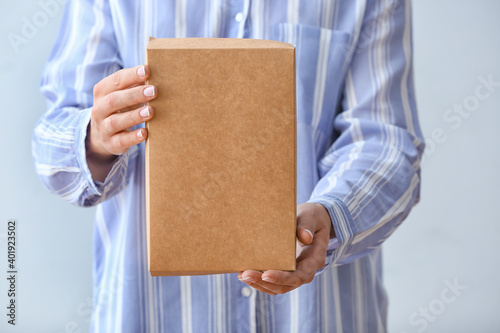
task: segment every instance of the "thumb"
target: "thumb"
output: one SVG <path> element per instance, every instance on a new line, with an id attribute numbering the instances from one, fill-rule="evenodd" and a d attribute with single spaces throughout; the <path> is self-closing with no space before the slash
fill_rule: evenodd
<path id="1" fill-rule="evenodd" d="M 306 245 L 308 245 L 312 243 L 316 229 L 316 222 L 310 214 L 301 214 L 299 213 L 297 217 L 297 237 L 300 242 Z"/>
<path id="2" fill-rule="evenodd" d="M 308 229 L 304 228 L 298 227 L 297 232 L 297 237 L 300 242 L 306 245 L 308 245 L 312 243 L 314 236 L 313 232 Z"/>

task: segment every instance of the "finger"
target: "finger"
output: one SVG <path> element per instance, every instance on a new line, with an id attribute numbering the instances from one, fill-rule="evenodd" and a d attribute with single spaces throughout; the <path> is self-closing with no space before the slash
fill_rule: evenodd
<path id="1" fill-rule="evenodd" d="M 262 272 L 254 270 L 248 270 L 241 272 L 238 274 L 238 278 L 243 282 L 248 283 L 253 283 L 261 279 Z"/>
<path id="2" fill-rule="evenodd" d="M 267 289 L 264 287 L 258 284 L 255 284 L 247 283 L 248 285 L 257 290 L 273 296 L 276 295 L 277 295 L 277 293 L 271 290 Z"/>
<path id="3" fill-rule="evenodd" d="M 284 294 L 289 292 L 299 287 L 301 285 L 294 286 L 280 285 L 272 284 L 264 282 L 260 282 L 248 285 L 254 288 L 272 295 L 280 294 Z"/>
<path id="4" fill-rule="evenodd" d="M 134 67 L 120 70 L 105 78 L 95 85 L 94 90 L 94 96 L 105 96 L 114 91 L 119 91 L 144 82 L 148 79 L 150 71 L 148 65 L 142 65 Z"/>
<path id="5" fill-rule="evenodd" d="M 303 284 L 311 282 L 316 272 L 324 266 L 325 262 L 327 246 L 319 240 L 320 236 L 312 245 L 305 246 L 301 254 L 297 259 L 297 264 L 296 271 L 291 272 L 276 270 L 269 270 L 263 273 L 261 276 L 262 281 L 279 285 L 294 286 L 299 286 Z"/>
<path id="6" fill-rule="evenodd" d="M 123 108 L 115 112 L 118 113 L 122 113 L 134 110 L 140 108 L 144 107 L 145 105 L 145 103 L 141 103 L 137 104 Z"/>
<path id="7" fill-rule="evenodd" d="M 253 270 L 247 270 L 239 273 L 238 277 L 241 281 L 254 288 L 267 293 L 272 294 L 280 294 L 285 293 L 300 286 L 299 279 L 297 279 L 297 284 L 292 286 L 286 285 L 281 285 L 268 282 L 262 280 L 262 272 Z"/>
<path id="8" fill-rule="evenodd" d="M 262 282 L 276 285 L 277 286 L 283 286 L 296 287 L 301 285 L 303 280 L 305 280 L 305 277 L 303 278 L 300 276 L 304 273 L 298 272 L 298 268 L 295 272 L 280 271 L 276 270 L 271 270 L 264 272 L 262 278 Z"/>
<path id="9" fill-rule="evenodd" d="M 243 282 L 252 287 L 258 290 L 266 293 L 272 295 L 276 295 L 277 293 L 262 286 L 262 281 L 260 277 L 262 274 L 262 272 L 253 270 L 246 270 L 248 271 L 241 272 L 238 274 L 238 278 Z"/>
<path id="10" fill-rule="evenodd" d="M 283 285 L 269 282 L 261 280 L 256 281 L 258 282 L 252 283 L 246 283 L 249 285 L 257 289 L 257 287 L 262 288 L 258 290 L 263 290 L 274 293 L 275 294 L 283 294 L 288 292 L 299 287 L 302 284 L 290 285 Z"/>
<path id="11" fill-rule="evenodd" d="M 106 117 L 115 112 L 137 104 L 145 103 L 153 99 L 157 96 L 157 91 L 155 87 L 149 85 L 147 86 L 140 86 L 124 90 L 118 91 L 113 92 L 105 96 L 102 101 L 102 108 L 107 111 L 101 111 L 101 116 Z"/>
<path id="12" fill-rule="evenodd" d="M 250 271 L 241 272 L 238 276 L 241 281 L 254 288 L 269 294 L 282 294 L 290 291 L 300 286 L 300 279 L 297 279 L 297 283 L 293 285 L 285 285 L 274 283 L 267 281 L 261 279 L 262 272 L 254 271 Z"/>
<path id="13" fill-rule="evenodd" d="M 106 148 L 109 152 L 115 155 L 120 155 L 125 153 L 130 147 L 140 143 L 146 139 L 147 135 L 147 131 L 144 127 L 136 130 L 128 132 L 122 132 L 111 136 L 109 144 Z"/>
<path id="14" fill-rule="evenodd" d="M 311 208 L 309 204 L 305 204 L 297 206 L 297 230 L 296 234 L 297 238 L 301 243 L 306 244 L 311 244 L 313 240 L 316 229 L 317 222 Z"/>
<path id="15" fill-rule="evenodd" d="M 152 106 L 145 106 L 128 112 L 118 113 L 113 114 L 106 118 L 103 122 L 103 130 L 106 134 L 111 135 L 120 132 L 149 120 L 153 117 L 154 112 Z"/>
<path id="16" fill-rule="evenodd" d="M 306 228 L 303 226 L 297 226 L 297 239 L 303 244 L 307 245 L 312 243 L 313 239 L 314 238 L 313 233 L 310 229 Z"/>
<path id="17" fill-rule="evenodd" d="M 323 205 L 315 203 L 302 203 L 297 208 L 297 237 L 300 242 L 304 244 L 311 244 L 314 238 L 316 233 L 320 229 L 324 227 L 324 223 L 320 223 L 327 220 L 325 219 L 329 217 L 328 213 Z"/>

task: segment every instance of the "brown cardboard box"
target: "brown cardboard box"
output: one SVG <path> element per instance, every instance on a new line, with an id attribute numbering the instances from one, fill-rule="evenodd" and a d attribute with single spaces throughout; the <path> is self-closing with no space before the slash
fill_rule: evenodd
<path id="1" fill-rule="evenodd" d="M 149 136 L 146 142 L 146 178 L 149 269 L 152 275 L 191 275 L 236 272 L 248 269 L 263 270 L 295 270 L 296 164 L 295 48 L 291 44 L 264 40 L 187 38 L 183 39 L 151 39 L 147 48 L 147 60 L 151 73 L 148 83 L 157 87 L 159 96 L 149 104 L 155 109 L 155 116 L 147 125 Z"/>

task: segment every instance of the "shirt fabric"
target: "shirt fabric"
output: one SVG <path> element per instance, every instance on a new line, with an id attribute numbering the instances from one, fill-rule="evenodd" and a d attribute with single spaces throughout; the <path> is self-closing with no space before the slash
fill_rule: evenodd
<path id="1" fill-rule="evenodd" d="M 91 324 L 91 332 L 384 332 L 387 328 L 387 297 L 382 281 L 381 244 L 405 218 L 419 198 L 420 174 L 419 164 L 424 145 L 417 118 L 412 73 L 411 12 L 409 0 L 141 0 L 74 0 L 66 4 L 60 30 L 41 81 L 41 90 L 48 101 L 48 110 L 36 125 L 33 137 L 33 153 L 38 175 L 50 190 L 73 204 L 84 206 L 98 205 L 93 240 L 93 268 L 94 306 Z M 324 204 L 330 215 L 337 236 L 330 241 L 325 267 L 318 272 L 312 282 L 286 294 L 273 296 L 258 292 L 239 281 L 236 274 L 182 277 L 151 277 L 148 270 L 146 237 L 144 144 L 132 147 L 118 159 L 104 182 L 93 181 L 86 162 L 85 141 L 93 100 L 93 87 L 98 81 L 120 69 L 145 63 L 145 50 L 149 37 L 228 37 L 269 39 L 292 43 L 296 46 L 297 116 L 297 203 L 314 202 Z"/>

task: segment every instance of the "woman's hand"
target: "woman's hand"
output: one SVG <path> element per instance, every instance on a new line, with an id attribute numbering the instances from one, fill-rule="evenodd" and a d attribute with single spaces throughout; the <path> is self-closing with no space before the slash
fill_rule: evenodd
<path id="1" fill-rule="evenodd" d="M 144 104 L 158 96 L 155 86 L 145 86 L 144 83 L 148 78 L 150 72 L 148 66 L 142 65 L 132 68 L 122 69 L 98 82 L 94 87 L 94 102 L 86 145 L 87 153 L 87 162 L 94 180 L 104 181 L 118 155 L 124 154 L 132 146 L 138 144 L 145 140 L 147 136 L 147 130 L 143 128 L 130 132 L 130 128 L 151 119 L 154 111 L 151 107 L 145 107 Z"/>
<path id="2" fill-rule="evenodd" d="M 304 284 L 309 283 L 313 280 L 315 273 L 325 265 L 326 254 L 332 227 L 331 219 L 327 211 L 321 204 L 311 203 L 304 203 L 297 206 L 297 270 L 292 272 L 275 270 L 270 270 L 263 272 L 251 270 L 240 272 L 238 276 L 241 281 L 258 290 L 271 295 L 282 294 L 286 293 Z"/>

